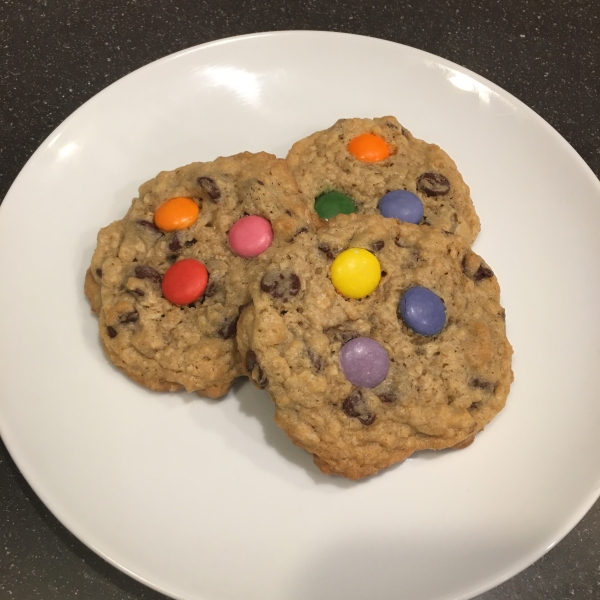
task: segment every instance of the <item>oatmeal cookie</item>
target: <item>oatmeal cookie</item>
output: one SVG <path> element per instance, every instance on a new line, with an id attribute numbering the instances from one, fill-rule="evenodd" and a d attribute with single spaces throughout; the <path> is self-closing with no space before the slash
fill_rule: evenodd
<path id="1" fill-rule="evenodd" d="M 85 283 L 85 292 L 98 319 L 100 336 L 106 356 L 135 381 L 153 390 L 185 390 L 216 398 L 227 392 L 235 378 L 243 374 L 235 337 L 240 308 L 249 301 L 248 282 L 261 277 L 261 271 L 269 256 L 278 246 L 287 244 L 297 233 L 311 227 L 311 216 L 284 161 L 266 153 L 242 153 L 161 173 L 154 179 L 142 185 L 126 216 L 101 230 Z"/>
<path id="2" fill-rule="evenodd" d="M 356 212 L 362 214 L 381 213 L 407 222 L 433 225 L 449 232 L 459 234 L 471 245 L 480 230 L 480 223 L 471 200 L 469 187 L 465 183 L 453 160 L 439 147 L 416 138 L 392 116 L 372 119 L 341 119 L 328 129 L 317 132 L 294 144 L 286 159 L 310 208 L 314 208 L 321 217 L 328 219 L 336 214 Z"/>
<path id="3" fill-rule="evenodd" d="M 465 447 L 504 406 L 513 377 L 511 367 L 512 349 L 505 332 L 505 312 L 499 303 L 500 287 L 490 267 L 470 249 L 463 237 L 375 215 L 352 214 L 331 219 L 317 234 L 307 232 L 297 236 L 284 252 L 273 255 L 262 278 L 250 284 L 252 303 L 243 310 L 238 326 L 238 343 L 247 373 L 256 386 L 267 389 L 276 406 L 276 422 L 297 445 L 312 453 L 317 466 L 323 471 L 357 480 L 405 459 L 417 450 Z"/>

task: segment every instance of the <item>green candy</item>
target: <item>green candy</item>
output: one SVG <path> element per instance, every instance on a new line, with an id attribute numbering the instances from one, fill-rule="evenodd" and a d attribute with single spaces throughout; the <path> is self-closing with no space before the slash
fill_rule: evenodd
<path id="1" fill-rule="evenodd" d="M 332 191 L 323 194 L 317 198 L 316 197 L 314 208 L 320 218 L 327 220 L 332 218 L 339 214 L 350 214 L 356 212 L 356 206 L 354 202 L 351 198 L 340 192 L 336 191 Z"/>

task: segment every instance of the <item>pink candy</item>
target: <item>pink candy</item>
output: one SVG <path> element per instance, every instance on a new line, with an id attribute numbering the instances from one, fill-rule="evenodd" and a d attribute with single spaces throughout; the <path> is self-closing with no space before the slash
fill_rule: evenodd
<path id="1" fill-rule="evenodd" d="M 229 244 L 232 250 L 235 254 L 244 258 L 252 258 L 257 256 L 269 248 L 273 240 L 273 233 L 270 222 L 266 219 L 262 217 L 253 215 L 243 217 L 234 223 L 229 232 Z"/>

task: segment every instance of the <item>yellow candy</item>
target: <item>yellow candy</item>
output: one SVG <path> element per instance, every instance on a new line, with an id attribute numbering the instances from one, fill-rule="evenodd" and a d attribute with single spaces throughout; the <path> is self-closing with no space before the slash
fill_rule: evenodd
<path id="1" fill-rule="evenodd" d="M 357 299 L 365 297 L 375 290 L 381 278 L 381 270 L 379 260 L 370 252 L 360 248 L 350 248 L 337 256 L 331 267 L 331 278 L 334 286 L 344 296 Z"/>

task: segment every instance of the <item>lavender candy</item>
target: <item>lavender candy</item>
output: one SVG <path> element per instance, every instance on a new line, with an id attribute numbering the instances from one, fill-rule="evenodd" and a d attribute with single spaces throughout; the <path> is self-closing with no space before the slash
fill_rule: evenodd
<path id="1" fill-rule="evenodd" d="M 387 376 L 390 363 L 387 351 L 375 340 L 365 337 L 359 337 L 353 339 L 342 346 L 340 353 L 340 362 L 343 373 L 352 384 L 363 387 L 372 388 L 380 384 Z"/>

